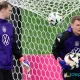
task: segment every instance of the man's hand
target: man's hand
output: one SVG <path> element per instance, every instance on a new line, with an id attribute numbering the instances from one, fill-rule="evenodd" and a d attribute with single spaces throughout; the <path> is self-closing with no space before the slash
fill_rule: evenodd
<path id="1" fill-rule="evenodd" d="M 27 72 L 30 72 L 30 67 L 29 63 L 25 60 L 24 59 L 21 63 L 27 70 Z"/>
<path id="2" fill-rule="evenodd" d="M 30 74 L 30 67 L 29 63 L 25 60 L 24 59 L 22 56 L 19 60 L 22 65 L 27 69 L 28 74 Z"/>
<path id="3" fill-rule="evenodd" d="M 57 59 L 59 63 L 63 69 L 71 69 L 71 67 L 68 63 L 67 65 L 66 62 L 59 57 Z"/>

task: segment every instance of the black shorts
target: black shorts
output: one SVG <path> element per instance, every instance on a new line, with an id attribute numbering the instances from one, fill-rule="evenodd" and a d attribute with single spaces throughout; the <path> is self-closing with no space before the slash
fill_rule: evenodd
<path id="1" fill-rule="evenodd" d="M 10 70 L 6 70 L 0 69 L 0 80 L 13 80 L 12 75 L 12 71 Z"/>
<path id="2" fill-rule="evenodd" d="M 80 72 L 78 72 L 71 70 L 63 70 L 62 74 L 63 76 L 63 80 L 80 80 Z"/>

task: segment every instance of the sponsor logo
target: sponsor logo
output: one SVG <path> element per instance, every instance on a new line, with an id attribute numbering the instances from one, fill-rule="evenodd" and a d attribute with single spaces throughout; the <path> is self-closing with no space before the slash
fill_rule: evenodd
<path id="1" fill-rule="evenodd" d="M 6 34 L 3 34 L 2 37 L 2 42 L 5 46 L 9 45 L 10 41 L 10 37 Z"/>
<path id="2" fill-rule="evenodd" d="M 64 78 L 71 77 L 75 77 L 73 76 L 80 77 L 80 73 L 64 73 Z"/>

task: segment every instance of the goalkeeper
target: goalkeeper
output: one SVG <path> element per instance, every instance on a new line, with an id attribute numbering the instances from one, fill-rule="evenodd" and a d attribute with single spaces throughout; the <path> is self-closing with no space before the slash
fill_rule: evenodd
<path id="1" fill-rule="evenodd" d="M 71 21 L 71 24 L 66 31 L 63 32 L 57 36 L 53 45 L 52 52 L 55 57 L 55 59 L 57 59 L 58 60 L 60 65 L 61 65 L 62 69 L 62 75 L 64 80 L 80 80 L 80 67 L 76 68 L 76 67 L 73 69 L 70 68 L 72 67 L 68 64 L 66 64 L 66 61 L 65 63 L 64 58 L 66 54 L 71 52 L 75 50 L 76 52 L 78 49 L 79 52 L 77 53 L 80 53 L 80 16 L 74 16 Z M 78 65 L 80 66 L 80 60 Z"/>
<path id="2" fill-rule="evenodd" d="M 6 1 L 2 1 L 1 3 L 0 1 L 0 80 L 13 80 L 12 76 L 12 72 L 11 71 L 13 68 L 13 59 L 12 61 L 13 57 L 12 58 L 13 54 L 17 60 L 18 59 L 23 66 L 25 66 L 29 73 L 30 69 L 28 62 L 25 60 L 24 59 L 17 45 L 15 35 L 14 34 L 13 25 L 9 23 L 8 22 L 7 20 L 11 14 L 12 9 L 12 5 Z"/>

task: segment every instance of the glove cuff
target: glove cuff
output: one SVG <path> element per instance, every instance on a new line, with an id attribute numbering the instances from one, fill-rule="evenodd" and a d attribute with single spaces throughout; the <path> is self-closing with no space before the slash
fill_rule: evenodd
<path id="1" fill-rule="evenodd" d="M 21 62 L 25 59 L 22 57 L 18 60 Z"/>

